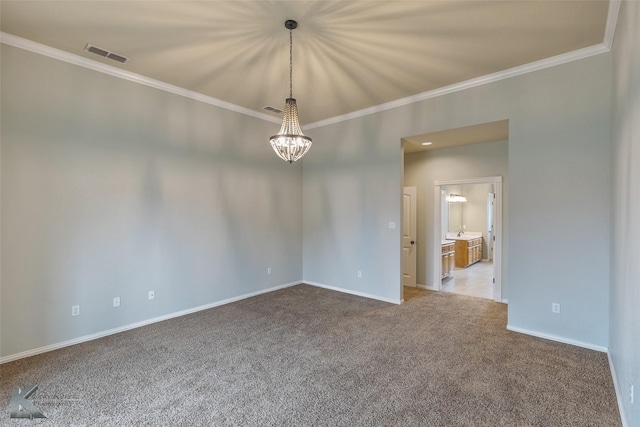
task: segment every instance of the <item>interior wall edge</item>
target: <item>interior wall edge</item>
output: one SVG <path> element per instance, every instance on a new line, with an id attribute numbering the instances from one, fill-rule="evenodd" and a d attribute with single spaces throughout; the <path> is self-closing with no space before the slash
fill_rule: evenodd
<path id="1" fill-rule="evenodd" d="M 24 351 L 14 354 L 0 357 L 0 364 L 6 363 L 29 357 L 70 346 L 94 340 L 159 322 L 187 315 L 201 311 L 225 305 L 242 300 L 263 294 L 302 284 L 302 281 L 296 281 L 276 286 L 266 289 L 237 296 L 207 304 L 151 318 L 130 324 L 95 333 L 29 350 Z"/>
<path id="2" fill-rule="evenodd" d="M 623 427 L 629 427 L 630 425 L 627 420 L 627 416 L 624 408 L 623 399 L 621 392 L 622 389 L 618 381 L 618 377 L 616 373 L 615 366 L 610 351 L 607 352 L 608 362 L 612 377 L 616 398 L 622 424 Z"/>
<path id="3" fill-rule="evenodd" d="M 311 281 L 303 280 L 302 283 L 317 287 L 344 293 L 362 297 L 377 300 L 394 304 L 401 304 L 402 301 L 398 299 L 387 298 L 376 295 L 363 292 L 356 291 L 344 288 L 320 283 Z"/>
<path id="4" fill-rule="evenodd" d="M 507 324 L 507 330 L 553 341 L 584 348 L 609 354 L 609 347 L 596 344 L 564 337 L 561 336 L 533 330 L 519 327 Z"/>

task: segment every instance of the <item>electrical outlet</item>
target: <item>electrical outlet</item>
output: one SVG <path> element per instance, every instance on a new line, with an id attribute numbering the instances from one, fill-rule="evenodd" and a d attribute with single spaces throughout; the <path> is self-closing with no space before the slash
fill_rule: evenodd
<path id="1" fill-rule="evenodd" d="M 552 303 L 552 313 L 553 313 L 557 314 L 561 312 L 561 307 L 559 303 Z"/>
<path id="2" fill-rule="evenodd" d="M 72 306 L 72 316 L 78 316 L 80 313 L 80 306 L 78 305 L 74 305 L 76 306 Z"/>
<path id="3" fill-rule="evenodd" d="M 463 224 L 462 227 L 463 230 L 466 230 L 467 227 L 466 224 Z"/>
<path id="4" fill-rule="evenodd" d="M 389 225 L 389 229 L 395 229 L 396 227 L 396 223 L 392 221 L 390 223 L 389 221 L 388 227 Z"/>
<path id="5" fill-rule="evenodd" d="M 362 271 L 357 271 L 357 276 L 358 278 L 362 278 Z"/>
<path id="6" fill-rule="evenodd" d="M 151 291 L 148 291 L 148 298 L 149 300 L 153 300 L 155 297 L 155 292 L 153 290 L 149 290 Z"/>
<path id="7" fill-rule="evenodd" d="M 268 267 L 267 272 L 268 275 L 270 275 L 272 271 L 271 267 Z"/>
<path id="8" fill-rule="evenodd" d="M 630 403 L 633 404 L 634 402 L 634 386 L 632 383 L 630 386 L 629 396 L 630 398 Z"/>
<path id="9" fill-rule="evenodd" d="M 120 305 L 120 297 L 114 297 L 113 300 L 113 307 L 119 307 Z"/>

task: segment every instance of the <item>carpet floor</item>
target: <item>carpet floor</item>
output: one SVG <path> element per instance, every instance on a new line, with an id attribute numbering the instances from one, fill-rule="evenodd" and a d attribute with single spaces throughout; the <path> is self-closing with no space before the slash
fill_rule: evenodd
<path id="1" fill-rule="evenodd" d="M 0 415 L 0 425 L 213 426 L 620 426 L 620 418 L 606 354 L 506 331 L 506 305 L 483 299 L 446 293 L 416 291 L 400 306 L 305 285 L 300 285 L 24 359 L 0 365 L 0 405 L 8 409 L 12 388 L 36 384 L 39 388 L 30 399 L 48 418 L 29 420 L 10 419 L 8 410 Z"/>

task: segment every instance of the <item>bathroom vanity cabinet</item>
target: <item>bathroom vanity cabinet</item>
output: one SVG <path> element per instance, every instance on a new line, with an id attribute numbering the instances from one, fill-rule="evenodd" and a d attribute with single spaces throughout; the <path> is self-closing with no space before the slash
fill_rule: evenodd
<path id="1" fill-rule="evenodd" d="M 442 278 L 449 277 L 452 273 L 455 267 L 455 241 L 444 240 L 441 245 L 442 263 L 441 272 Z"/>
<path id="2" fill-rule="evenodd" d="M 481 260 L 482 258 L 482 249 L 483 237 L 458 238 L 455 241 L 455 267 L 460 268 L 465 268 Z"/>

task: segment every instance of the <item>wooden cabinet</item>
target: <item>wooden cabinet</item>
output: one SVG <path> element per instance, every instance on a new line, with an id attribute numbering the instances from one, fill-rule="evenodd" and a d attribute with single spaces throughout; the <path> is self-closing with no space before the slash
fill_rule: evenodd
<path id="1" fill-rule="evenodd" d="M 453 271 L 455 267 L 455 242 L 451 241 L 451 242 L 442 243 L 441 247 L 442 249 L 442 263 L 441 272 L 442 278 L 449 277 Z"/>
<path id="2" fill-rule="evenodd" d="M 472 264 L 482 260 L 482 237 L 465 240 L 455 240 L 455 267 L 461 268 L 465 268 Z"/>

